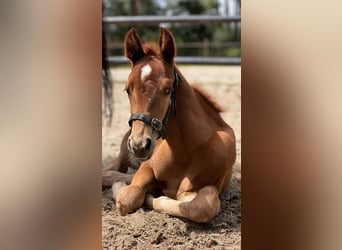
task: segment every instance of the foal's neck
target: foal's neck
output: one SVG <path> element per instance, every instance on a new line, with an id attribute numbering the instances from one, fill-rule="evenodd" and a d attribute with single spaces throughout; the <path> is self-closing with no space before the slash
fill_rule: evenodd
<path id="1" fill-rule="evenodd" d="M 203 141 L 207 139 L 211 132 L 207 125 L 207 117 L 193 89 L 176 67 L 174 68 L 179 77 L 179 83 L 175 90 L 176 102 L 176 112 L 173 111 L 170 115 L 169 121 L 167 125 L 167 137 L 166 139 L 171 148 L 177 151 L 181 151 L 190 153 L 198 147 Z"/>

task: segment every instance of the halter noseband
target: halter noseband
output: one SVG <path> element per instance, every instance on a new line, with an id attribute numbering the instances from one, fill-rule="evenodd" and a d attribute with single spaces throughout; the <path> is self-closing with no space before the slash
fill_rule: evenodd
<path id="1" fill-rule="evenodd" d="M 132 127 L 132 122 L 135 120 L 139 120 L 151 126 L 151 127 L 159 132 L 159 134 L 158 138 L 162 137 L 164 140 L 166 137 L 166 127 L 168 120 L 170 114 L 172 109 L 172 104 L 174 107 L 174 111 L 176 115 L 176 98 L 175 91 L 177 86 L 179 82 L 179 78 L 178 74 L 174 71 L 174 77 L 173 88 L 171 94 L 170 102 L 166 113 L 162 121 L 156 118 L 151 117 L 147 115 L 139 113 L 132 114 L 128 122 L 130 127 Z"/>

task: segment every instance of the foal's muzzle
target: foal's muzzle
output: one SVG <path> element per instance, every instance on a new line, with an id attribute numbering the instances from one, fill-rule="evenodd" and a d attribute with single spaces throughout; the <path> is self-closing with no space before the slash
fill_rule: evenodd
<path id="1" fill-rule="evenodd" d="M 144 161 L 150 158 L 152 154 L 154 148 L 154 144 L 152 138 L 149 136 L 143 136 L 135 137 L 131 135 L 128 139 L 127 143 L 127 147 L 129 151 L 133 154 L 136 159 Z"/>

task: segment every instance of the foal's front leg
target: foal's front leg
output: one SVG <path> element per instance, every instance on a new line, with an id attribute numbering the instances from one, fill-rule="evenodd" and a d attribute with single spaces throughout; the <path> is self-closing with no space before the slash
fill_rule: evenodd
<path id="1" fill-rule="evenodd" d="M 134 175 L 131 184 L 127 186 L 122 187 L 119 192 L 116 198 L 116 206 L 119 211 L 121 215 L 126 215 L 127 213 L 131 213 L 142 206 L 145 198 L 145 194 L 148 189 L 155 181 L 154 175 L 153 171 L 150 166 L 146 161 L 137 171 Z"/>

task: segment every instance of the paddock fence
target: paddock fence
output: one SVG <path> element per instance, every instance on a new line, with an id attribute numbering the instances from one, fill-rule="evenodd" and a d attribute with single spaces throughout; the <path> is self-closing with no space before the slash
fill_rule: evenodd
<path id="1" fill-rule="evenodd" d="M 214 23 L 241 23 L 241 16 L 216 16 L 194 15 L 190 15 L 188 16 L 107 16 L 102 19 L 104 25 L 114 24 L 117 25 L 131 25 L 133 26 L 137 24 L 148 25 L 154 25 L 165 26 L 166 24 L 177 23 L 185 23 L 197 25 L 200 24 L 204 24 L 208 25 Z M 225 65 L 241 65 L 241 57 L 214 57 L 206 56 L 208 49 L 211 47 L 230 46 L 229 47 L 241 48 L 241 42 L 212 43 L 207 41 L 180 45 L 184 47 L 203 47 L 203 56 L 177 56 L 174 61 L 179 64 L 202 64 Z M 108 56 L 106 59 L 110 65 L 126 64 L 130 61 L 123 56 Z M 120 48 L 124 45 L 116 43 L 108 45 L 115 48 Z"/>

